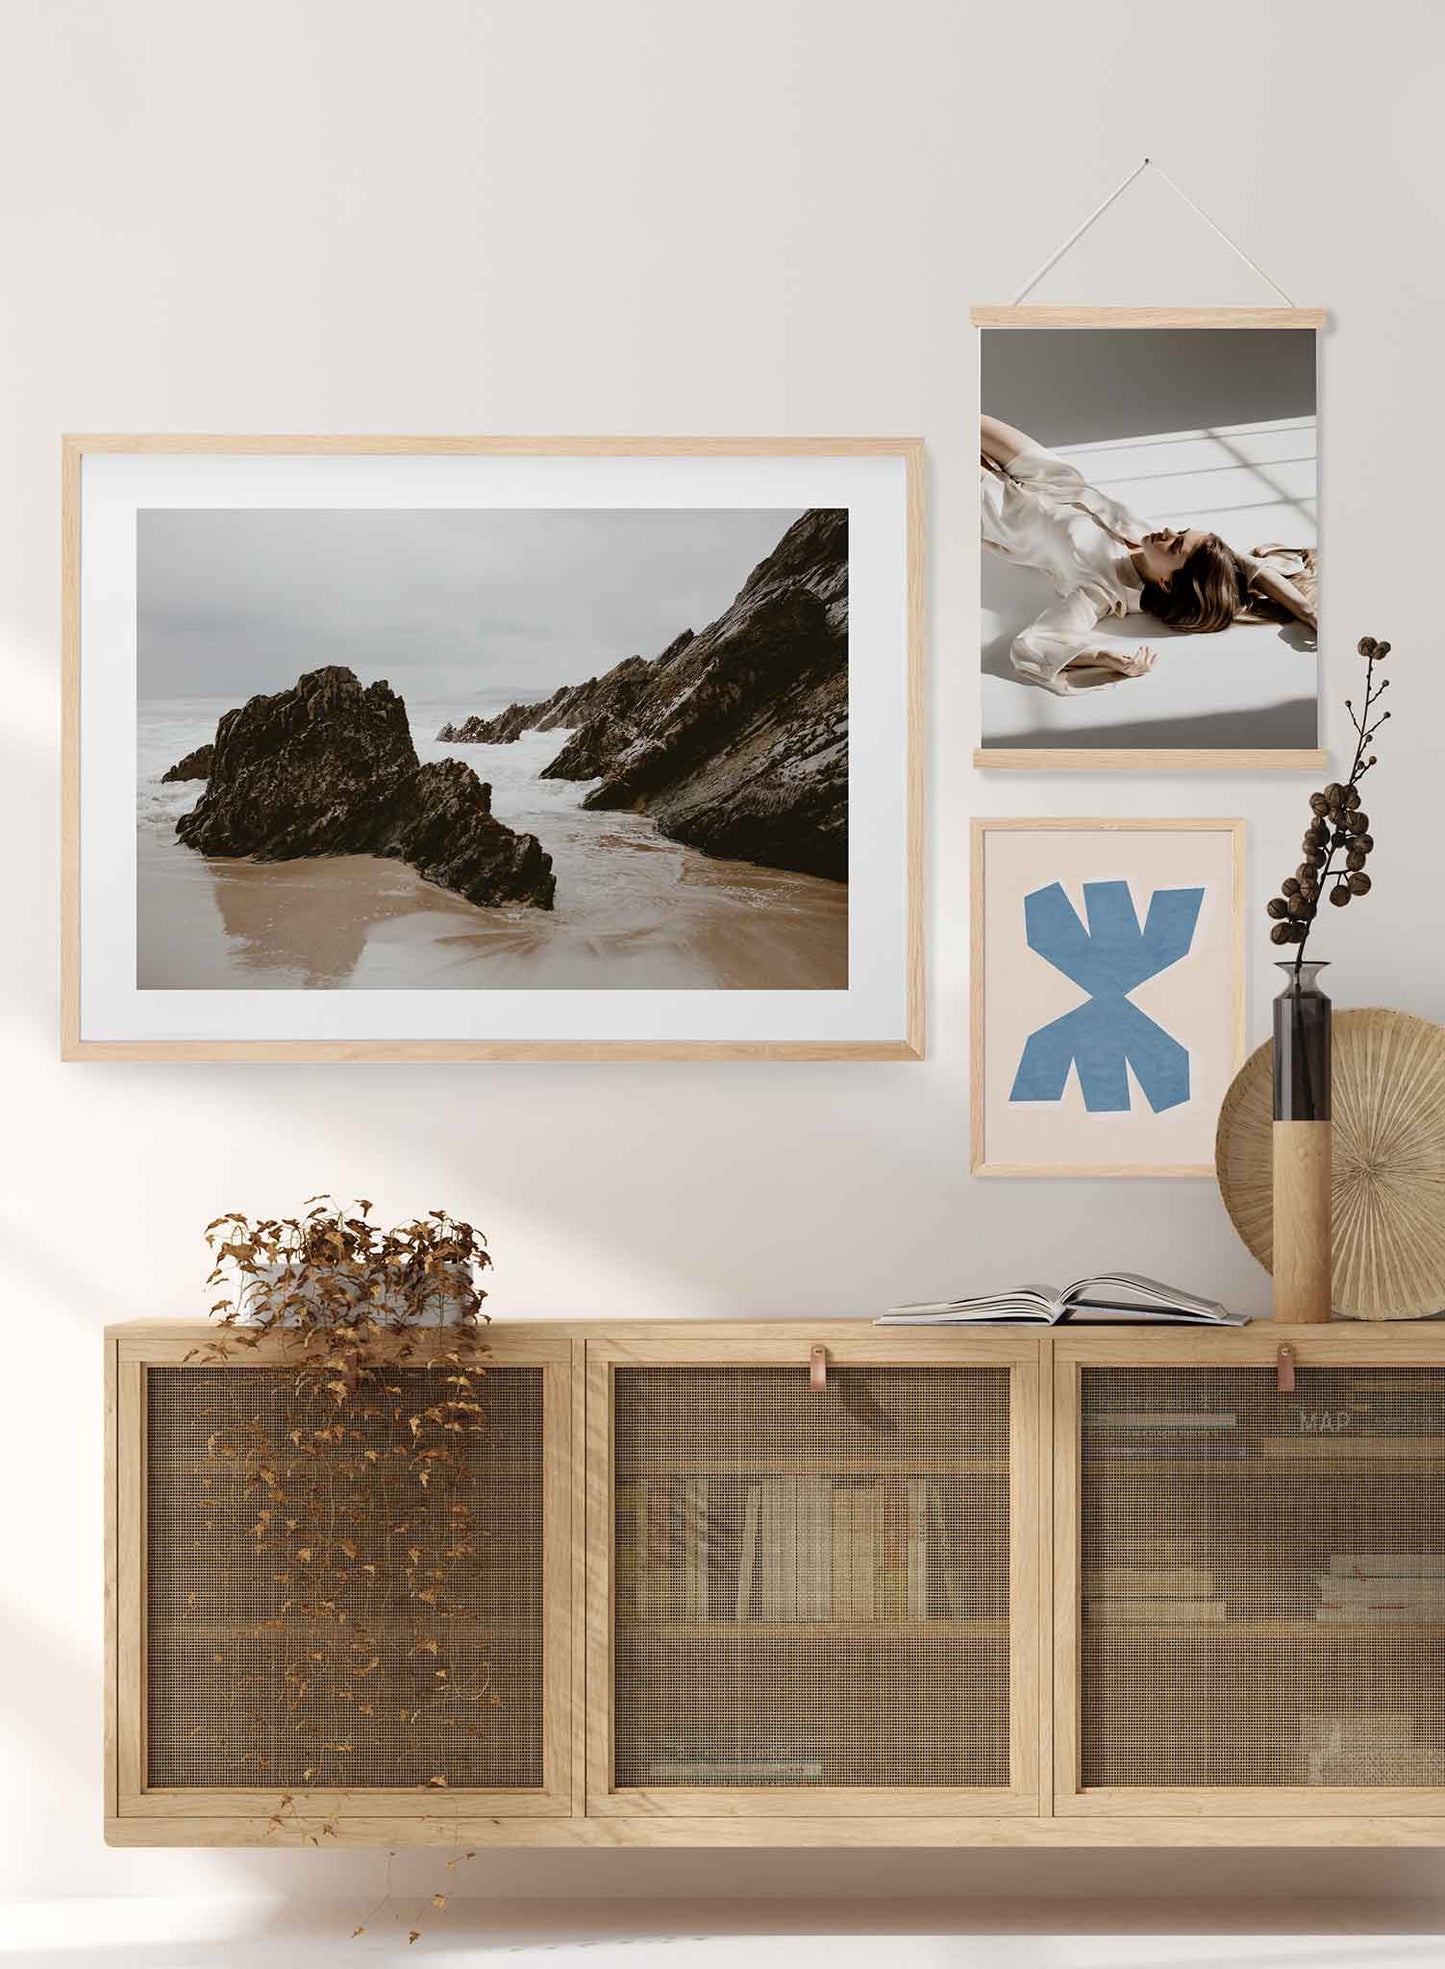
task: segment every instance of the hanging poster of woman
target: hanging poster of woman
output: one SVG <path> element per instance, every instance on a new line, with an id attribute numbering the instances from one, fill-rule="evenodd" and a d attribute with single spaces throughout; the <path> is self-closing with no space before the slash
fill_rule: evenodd
<path id="1" fill-rule="evenodd" d="M 1317 664 L 1319 597 L 1315 311 L 1219 309 L 1168 317 L 1169 326 L 1140 311 L 1025 308 L 976 310 L 982 323 L 980 427 L 982 766 L 1306 766 L 1320 763 Z"/>

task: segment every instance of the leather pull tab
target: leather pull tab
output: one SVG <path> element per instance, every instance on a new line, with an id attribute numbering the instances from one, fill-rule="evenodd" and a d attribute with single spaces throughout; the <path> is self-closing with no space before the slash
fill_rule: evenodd
<path id="1" fill-rule="evenodd" d="M 1295 1354 L 1293 1347 L 1287 1344 L 1283 1344 L 1278 1347 L 1276 1360 L 1277 1390 L 1282 1393 L 1293 1393 L 1296 1387 Z"/>
<path id="2" fill-rule="evenodd" d="M 827 1387 L 827 1349 L 821 1345 L 814 1345 L 810 1351 L 809 1362 L 809 1387 L 814 1392 L 825 1391 Z"/>

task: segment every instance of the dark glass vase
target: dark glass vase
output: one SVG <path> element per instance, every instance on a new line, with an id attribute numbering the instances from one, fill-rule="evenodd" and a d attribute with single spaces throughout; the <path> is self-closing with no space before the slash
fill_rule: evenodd
<path id="1" fill-rule="evenodd" d="M 1286 974 L 1286 983 L 1273 1001 L 1273 1114 L 1275 1121 L 1329 1121 L 1331 1117 L 1331 1001 L 1317 981 L 1324 962 L 1278 962 L 1277 967 Z"/>

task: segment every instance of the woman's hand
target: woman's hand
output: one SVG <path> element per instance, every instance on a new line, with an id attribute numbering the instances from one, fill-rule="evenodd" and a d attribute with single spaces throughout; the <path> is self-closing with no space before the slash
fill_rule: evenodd
<path id="1" fill-rule="evenodd" d="M 1271 567 L 1260 567 L 1253 576 L 1252 584 L 1312 632 L 1317 635 L 1317 613 L 1294 583 Z"/>
<path id="2" fill-rule="evenodd" d="M 1111 648 L 1102 648 L 1089 653 L 1089 659 L 1093 664 L 1115 673 L 1121 677 L 1134 677 L 1143 675 L 1153 667 L 1156 661 L 1156 652 L 1151 646 L 1143 645 L 1134 650 Z"/>
<path id="3" fill-rule="evenodd" d="M 1141 646 L 1134 650 L 1105 647 L 1083 650 L 1064 667 L 1074 685 L 1105 684 L 1122 679 L 1142 676 L 1155 665 L 1156 653 L 1151 646 Z"/>

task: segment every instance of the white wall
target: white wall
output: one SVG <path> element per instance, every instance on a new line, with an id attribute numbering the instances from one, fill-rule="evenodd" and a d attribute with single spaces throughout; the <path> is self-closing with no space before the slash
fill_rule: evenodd
<path id="1" fill-rule="evenodd" d="M 986 777 L 968 768 L 977 723 L 974 300 L 1005 301 L 1100 196 L 1148 149 L 1302 302 L 1327 303 L 1336 323 L 1321 364 L 1330 699 L 1350 688 L 1358 633 L 1389 634 L 1397 711 L 1370 800 L 1381 857 L 1370 904 L 1326 925 L 1338 1000 L 1445 1012 L 1436 796 L 1444 702 L 1438 626 L 1443 16 L 1432 0 L 1395 0 L 1369 19 L 1298 0 L 1212 0 L 1211 6 L 843 0 L 0 0 L 0 675 L 0 792 L 8 850 L 0 1213 L 4 1305 L 0 1888 L 49 1893 L 362 1892 L 383 1863 L 365 1855 L 108 1853 L 100 1843 L 100 1344 L 105 1320 L 199 1309 L 203 1223 L 222 1206 L 275 1211 L 318 1189 L 370 1194 L 388 1214 L 444 1203 L 492 1235 L 498 1316 L 851 1314 L 1015 1271 L 1066 1275 L 1107 1260 L 1163 1270 L 1262 1311 L 1267 1289 L 1208 1184 L 977 1184 L 966 1176 L 966 820 L 975 811 L 1246 813 L 1254 827 L 1252 912 L 1294 859 L 1305 788 L 1298 779 Z M 57 1063 L 58 437 L 63 430 L 923 433 L 930 453 L 931 1055 L 921 1066 L 303 1068 L 71 1065 Z M 1443 1866 L 1434 1856 L 1077 1856 L 713 1855 L 496 1855 L 479 1874 L 483 1890 L 520 1895 L 1103 1893 L 1228 1895 L 1433 1895 Z M 1253 302 L 1269 294 L 1150 176 L 1039 292 L 1057 300 Z M 1250 1000 L 1253 1037 L 1264 1035 L 1269 987 L 1260 933 Z"/>

